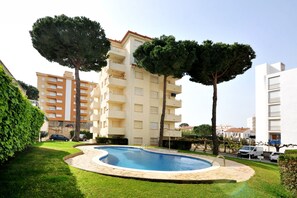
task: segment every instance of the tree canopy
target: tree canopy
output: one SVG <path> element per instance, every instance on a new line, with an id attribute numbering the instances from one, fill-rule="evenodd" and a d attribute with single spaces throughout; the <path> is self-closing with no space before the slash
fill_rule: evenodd
<path id="1" fill-rule="evenodd" d="M 22 81 L 18 80 L 18 82 L 22 87 L 25 91 L 26 89 L 26 94 L 28 98 L 29 99 L 34 100 L 38 100 L 39 96 L 39 92 L 37 88 L 31 85 L 27 84 Z"/>
<path id="2" fill-rule="evenodd" d="M 196 57 L 195 61 L 192 66 L 188 72 L 191 81 L 199 83 L 206 85 L 213 85 L 213 91 L 212 120 L 212 128 L 213 150 L 213 154 L 217 155 L 219 146 L 217 137 L 216 132 L 216 117 L 217 95 L 217 84 L 234 79 L 238 75 L 242 74 L 246 71 L 253 65 L 251 60 L 255 58 L 255 53 L 252 48 L 248 45 L 241 44 L 235 43 L 233 44 L 215 43 L 209 40 L 203 42 L 203 44 L 196 46 Z"/>
<path id="3" fill-rule="evenodd" d="M 166 103 L 166 87 L 167 77 L 170 76 L 177 78 L 181 78 L 185 73 L 190 65 L 193 63 L 195 56 L 194 50 L 190 51 L 196 42 L 192 41 L 176 41 L 174 36 L 167 36 L 163 35 L 159 38 L 154 38 L 151 42 L 146 42 L 142 45 L 137 48 L 133 55 L 135 59 L 137 66 L 143 68 L 153 74 L 161 75 L 164 77 L 163 86 L 163 98 L 162 111 L 160 123 L 160 129 L 159 146 L 162 146 L 163 137 L 164 129 L 164 123 Z"/>
<path id="4" fill-rule="evenodd" d="M 33 24 L 32 31 L 30 31 L 33 47 L 44 57 L 51 62 L 56 62 L 63 66 L 66 66 L 75 69 L 76 91 L 76 128 L 75 139 L 78 139 L 78 134 L 80 131 L 80 85 L 79 70 L 84 71 L 100 71 L 103 66 L 106 66 L 107 53 L 110 48 L 110 43 L 106 37 L 103 29 L 98 22 L 92 21 L 85 17 L 75 17 L 73 18 L 63 15 L 53 17 L 47 17 L 39 19 Z"/>
<path id="5" fill-rule="evenodd" d="M 196 126 L 193 128 L 193 132 L 198 135 L 204 136 L 211 135 L 212 133 L 212 126 L 208 124 L 201 124 L 203 125 Z"/>

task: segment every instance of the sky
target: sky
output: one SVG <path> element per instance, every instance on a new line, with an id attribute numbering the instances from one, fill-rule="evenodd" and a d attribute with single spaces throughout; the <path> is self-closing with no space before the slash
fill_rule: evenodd
<path id="1" fill-rule="evenodd" d="M 0 2 L 0 59 L 10 71 L 15 78 L 33 86 L 37 86 L 36 72 L 46 73 L 63 76 L 64 71 L 71 71 L 71 69 L 46 60 L 33 48 L 29 32 L 32 28 L 32 24 L 40 18 L 64 14 L 70 17 L 83 16 L 100 23 L 107 37 L 112 39 L 121 40 L 128 30 L 154 38 L 163 35 L 173 35 L 178 40 L 194 40 L 201 44 L 204 40 L 209 40 L 231 44 L 235 42 L 250 45 L 256 53 L 252 68 L 230 81 L 218 84 L 217 124 L 230 125 L 236 127 L 246 127 L 247 118 L 255 115 L 255 67 L 260 64 L 281 62 L 286 65 L 286 70 L 297 67 L 297 0 L 248 0 L 152 0 L 72 0 L 10 0 Z M 213 90 L 212 86 L 206 86 L 189 81 L 189 77 L 185 76 L 177 82 L 182 86 L 182 93 L 178 96 L 182 101 L 182 108 L 178 109 L 177 113 L 182 115 L 182 121 L 192 126 L 204 124 L 211 124 L 212 98 Z M 100 76 L 95 72 L 79 72 L 82 80 L 98 82 Z"/>

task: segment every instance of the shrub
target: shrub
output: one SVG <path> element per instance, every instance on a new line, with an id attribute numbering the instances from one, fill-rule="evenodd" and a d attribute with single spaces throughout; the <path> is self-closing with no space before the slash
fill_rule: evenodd
<path id="1" fill-rule="evenodd" d="M 115 138 L 100 137 L 96 137 L 96 142 L 99 144 L 108 144 L 123 145 L 128 145 L 128 139 L 126 138 L 117 138 L 113 137 Z"/>
<path id="2" fill-rule="evenodd" d="M 90 131 L 83 130 L 79 132 L 81 133 L 79 134 L 85 134 L 87 137 L 87 139 L 92 139 L 93 137 L 93 133 L 90 133 Z M 74 133 L 73 129 L 71 132 L 70 130 L 70 137 L 73 137 Z"/>
<path id="3" fill-rule="evenodd" d="M 279 157 L 279 161 L 280 171 L 281 182 L 287 189 L 292 191 L 293 193 L 297 195 L 297 150 L 286 150 L 284 155 L 280 155 Z"/>
<path id="4" fill-rule="evenodd" d="M 28 146 L 32 144 L 38 138 L 40 129 L 44 121 L 44 115 L 37 107 L 33 106 L 30 102 L 20 91 L 16 84 L 13 82 L 11 77 L 5 74 L 3 67 L 0 64 L 0 130 L 1 134 L 0 139 L 0 164 L 7 160 L 8 158 L 13 156 L 15 152 L 22 151 Z"/>
<path id="5" fill-rule="evenodd" d="M 174 149 L 185 150 L 189 150 L 191 149 L 192 141 L 184 140 L 170 140 L 170 148 Z M 163 145 L 161 146 L 169 148 L 169 140 L 163 140 Z"/>

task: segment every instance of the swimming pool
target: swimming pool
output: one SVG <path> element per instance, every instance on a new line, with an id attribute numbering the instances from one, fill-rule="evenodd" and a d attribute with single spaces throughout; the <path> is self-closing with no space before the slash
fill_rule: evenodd
<path id="1" fill-rule="evenodd" d="M 187 171 L 198 170 L 208 168 L 212 166 L 212 164 L 205 160 L 197 158 L 179 155 L 173 154 L 167 154 L 148 151 L 141 148 L 134 147 L 112 146 L 102 146 L 94 148 L 98 149 L 103 150 L 107 152 L 105 156 L 101 157 L 99 160 L 107 164 L 124 168 L 133 169 L 153 171 Z"/>

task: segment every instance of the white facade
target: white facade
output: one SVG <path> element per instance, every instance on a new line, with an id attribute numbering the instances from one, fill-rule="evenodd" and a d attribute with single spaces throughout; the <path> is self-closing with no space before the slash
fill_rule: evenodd
<path id="1" fill-rule="evenodd" d="M 268 143 L 297 144 L 297 83 L 296 79 L 297 73 L 297 69 L 293 69 L 285 71 L 285 65 L 281 63 L 276 63 L 274 64 L 263 64 L 256 67 L 256 117 L 257 121 L 256 130 L 256 142 Z"/>
<path id="2" fill-rule="evenodd" d="M 111 49 L 108 53 L 109 57 L 107 66 L 103 68 L 100 74 L 98 87 L 93 92 L 94 101 L 91 107 L 93 111 L 91 118 L 93 125 L 90 132 L 94 133 L 93 137 L 99 136 L 104 137 L 111 137 L 115 136 L 128 138 L 129 144 L 142 145 L 157 145 L 159 139 L 160 121 L 162 107 L 163 85 L 163 77 L 151 74 L 143 69 L 136 67 L 133 56 L 133 52 L 137 49 L 138 46 L 151 39 L 145 36 L 132 32 L 128 31 L 124 38 L 120 41 L 111 40 Z M 181 101 L 175 98 L 176 94 L 181 93 L 181 86 L 175 84 L 175 78 L 167 78 L 167 96 L 166 113 L 164 127 L 164 135 L 165 139 L 171 137 L 181 137 L 181 132 L 175 130 L 175 122 L 181 122 L 181 115 L 175 115 L 175 109 L 181 107 Z"/>

